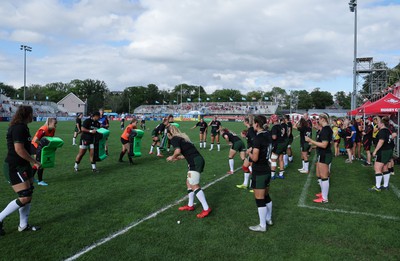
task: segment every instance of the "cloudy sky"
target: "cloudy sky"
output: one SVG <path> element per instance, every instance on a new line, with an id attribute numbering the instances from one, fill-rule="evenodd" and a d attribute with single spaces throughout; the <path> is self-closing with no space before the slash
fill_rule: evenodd
<path id="1" fill-rule="evenodd" d="M 0 81 L 18 88 L 23 85 L 24 52 L 19 49 L 21 44 L 31 46 L 33 51 L 27 54 L 27 85 L 57 82 L 69 82 L 74 79 L 96 79 L 105 81 L 110 90 L 122 90 L 126 87 L 154 83 L 162 89 L 172 88 L 181 83 L 204 86 L 208 93 L 224 88 L 239 89 L 243 94 L 255 90 L 267 91 L 276 86 L 291 90 L 312 90 L 317 87 L 333 93 L 352 90 L 353 43 L 354 39 L 354 14 L 349 11 L 348 0 L 122 0 L 1 0 L 0 8 Z M 400 1 L 368 0 L 358 0 L 358 57 L 373 57 L 375 61 L 384 61 L 391 68 L 400 63 Z"/>

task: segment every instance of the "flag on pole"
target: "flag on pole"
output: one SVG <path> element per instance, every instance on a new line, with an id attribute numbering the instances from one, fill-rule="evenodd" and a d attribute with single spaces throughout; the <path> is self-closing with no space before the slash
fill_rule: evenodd
<path id="1" fill-rule="evenodd" d="M 187 101 L 190 102 L 191 100 L 191 98 L 187 98 Z"/>
<path id="2" fill-rule="evenodd" d="M 229 99 L 230 101 L 234 101 L 233 100 L 230 96 Z"/>
<path id="3" fill-rule="evenodd" d="M 246 101 L 246 98 L 244 97 L 242 97 L 242 101 Z"/>
<path id="4" fill-rule="evenodd" d="M 258 99 L 256 97 L 252 97 L 253 102 L 254 101 Z"/>
<path id="5" fill-rule="evenodd" d="M 198 101 L 201 101 L 201 98 L 198 98 Z"/>
<path id="6" fill-rule="evenodd" d="M 159 104 L 159 101 L 156 100 L 155 103 L 158 104 Z"/>
<path id="7" fill-rule="evenodd" d="M 210 98 L 208 97 L 205 99 L 208 101 L 210 101 Z"/>
<path id="8" fill-rule="evenodd" d="M 264 97 L 264 100 L 269 100 L 269 98 L 268 97 Z"/>
<path id="9" fill-rule="evenodd" d="M 172 102 L 177 103 L 177 101 L 175 100 Z"/>

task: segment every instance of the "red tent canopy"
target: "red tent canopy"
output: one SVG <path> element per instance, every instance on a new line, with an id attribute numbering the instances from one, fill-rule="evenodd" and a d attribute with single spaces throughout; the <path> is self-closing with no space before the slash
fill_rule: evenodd
<path id="1" fill-rule="evenodd" d="M 392 93 L 388 93 L 387 95 L 363 108 L 361 113 L 368 114 L 383 114 L 396 113 L 399 111 L 400 107 L 400 98 L 396 97 Z"/>
<path id="2" fill-rule="evenodd" d="M 372 104 L 372 102 L 368 100 L 368 101 L 363 104 L 359 107 L 349 112 L 348 111 L 348 115 L 351 115 L 355 116 L 353 115 L 363 114 L 363 108 L 371 104 Z"/>

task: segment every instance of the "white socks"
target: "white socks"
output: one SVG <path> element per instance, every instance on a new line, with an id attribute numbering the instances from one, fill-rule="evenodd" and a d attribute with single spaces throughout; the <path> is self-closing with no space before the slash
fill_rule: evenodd
<path id="1" fill-rule="evenodd" d="M 199 189 L 198 190 L 197 189 L 195 193 L 196 195 L 196 196 L 202 205 L 203 209 L 204 210 L 208 210 L 209 208 L 208 204 L 206 200 L 205 195 L 203 191 L 204 190 Z"/>
<path id="2" fill-rule="evenodd" d="M 267 213 L 267 208 L 266 206 L 264 207 L 258 207 L 258 211 L 260 223 L 260 226 L 264 228 L 266 227 L 266 223 L 267 217 L 266 219 Z"/>
<path id="3" fill-rule="evenodd" d="M 232 171 L 233 173 L 234 169 L 234 159 L 229 159 L 229 163 L 230 171 Z"/>

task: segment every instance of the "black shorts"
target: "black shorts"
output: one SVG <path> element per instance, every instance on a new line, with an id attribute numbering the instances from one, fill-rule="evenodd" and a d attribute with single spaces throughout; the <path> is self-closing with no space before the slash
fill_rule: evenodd
<path id="1" fill-rule="evenodd" d="M 251 188 L 254 189 L 265 189 L 269 187 L 271 178 L 271 173 L 262 173 L 256 172 L 253 170 L 251 177 L 252 182 L 251 183 Z M 261 174 L 263 175 L 260 175 Z"/>
<path id="2" fill-rule="evenodd" d="M 129 142 L 129 140 L 126 140 L 121 137 L 120 140 L 123 145 L 130 143 Z"/>
<path id="3" fill-rule="evenodd" d="M 392 159 L 393 155 L 393 150 L 389 149 L 390 150 L 379 150 L 377 153 L 377 157 L 376 162 L 378 162 L 386 164 Z"/>
<path id="4" fill-rule="evenodd" d="M 370 151 L 372 143 L 372 140 L 371 139 L 367 139 L 363 141 L 363 147 L 365 151 Z"/>
<path id="5" fill-rule="evenodd" d="M 90 144 L 94 144 L 94 137 L 90 138 L 92 139 L 85 139 L 81 138 L 80 144 L 82 145 L 89 146 Z"/>
<path id="6" fill-rule="evenodd" d="M 348 149 L 352 149 L 354 144 L 352 140 L 348 139 L 345 139 L 345 148 Z"/>
<path id="7" fill-rule="evenodd" d="M 311 146 L 310 144 L 305 142 L 306 143 L 301 144 L 301 151 L 304 152 L 308 152 L 310 150 Z"/>
<path id="8" fill-rule="evenodd" d="M 4 166 L 3 168 L 4 174 L 6 178 L 11 184 L 12 185 L 16 185 L 22 183 L 23 183 L 33 177 L 32 168 L 29 164 L 20 166 L 10 165 L 6 162 L 4 162 Z"/>
<path id="9" fill-rule="evenodd" d="M 323 152 L 323 153 L 318 154 L 318 160 L 316 160 L 320 163 L 323 163 L 329 165 L 332 161 L 332 155 L 331 153 L 327 153 Z"/>

